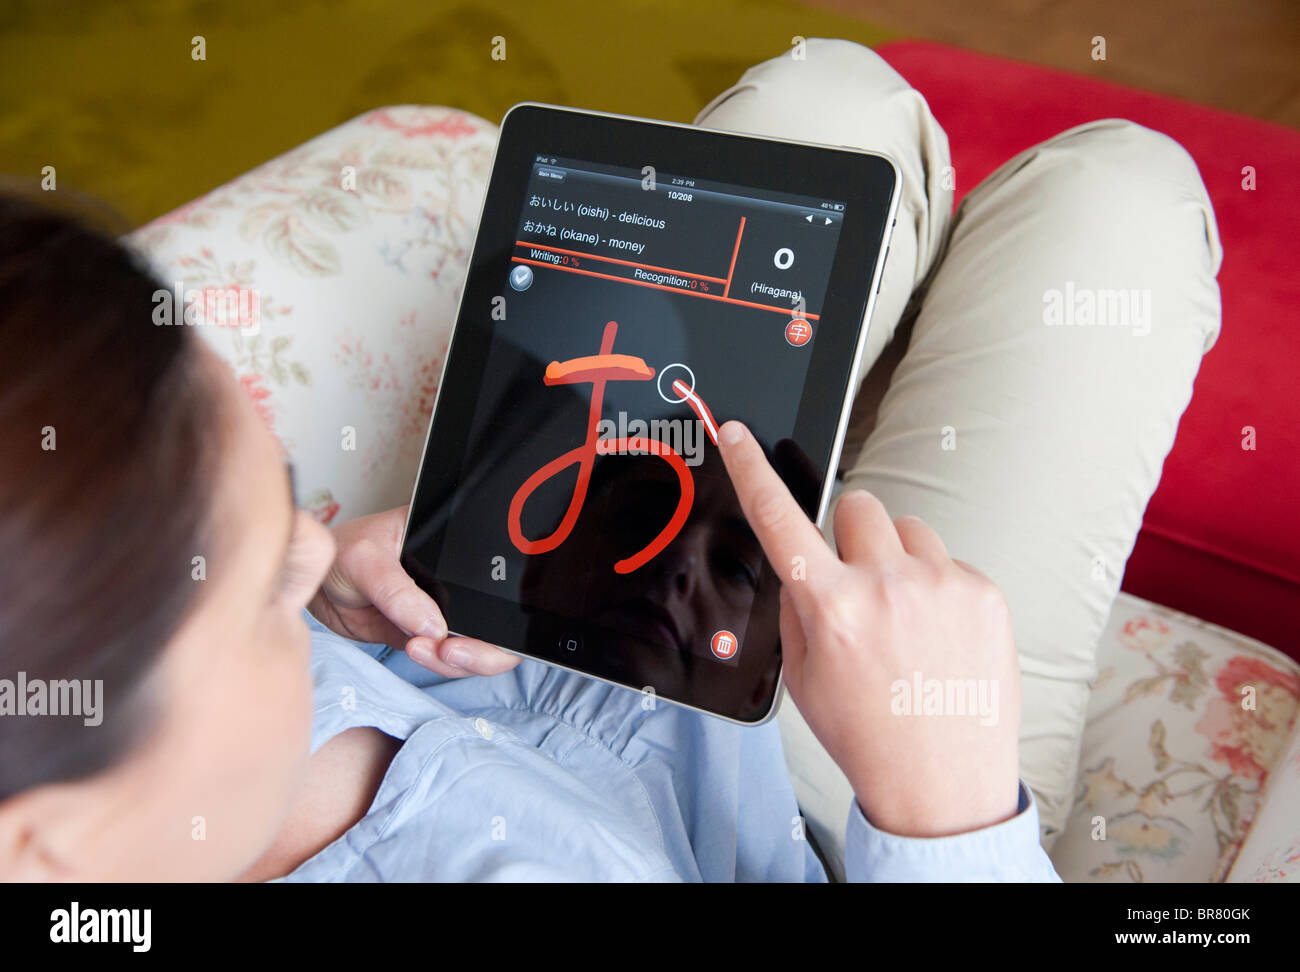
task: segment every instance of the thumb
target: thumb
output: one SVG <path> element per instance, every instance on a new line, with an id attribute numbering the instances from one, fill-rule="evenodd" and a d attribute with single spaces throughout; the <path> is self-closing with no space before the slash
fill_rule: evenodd
<path id="1" fill-rule="evenodd" d="M 782 677 L 792 694 L 797 696 L 802 690 L 804 664 L 807 654 L 807 640 L 790 591 L 786 585 L 782 585 L 780 592 L 780 617 L 779 622 L 783 660 Z"/>
<path id="2" fill-rule="evenodd" d="M 448 634 L 445 621 L 437 603 L 413 581 L 390 551 L 371 541 L 363 541 L 352 547 L 342 562 L 336 562 L 323 586 L 328 596 L 341 604 L 357 607 L 370 604 L 407 636 L 425 636 L 439 642 Z"/>

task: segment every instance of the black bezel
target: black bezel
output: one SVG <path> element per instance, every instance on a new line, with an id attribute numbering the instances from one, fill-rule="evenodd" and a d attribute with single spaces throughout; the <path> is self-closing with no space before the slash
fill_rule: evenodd
<path id="1" fill-rule="evenodd" d="M 440 605 L 452 631 L 641 691 L 622 666 L 579 634 L 584 647 L 570 652 L 548 638 L 528 635 L 541 611 L 526 611 L 516 602 L 440 580 L 426 565 L 438 563 L 446 524 L 436 523 L 418 548 L 411 542 L 412 525 L 425 524 L 452 507 L 490 343 L 490 328 L 471 326 L 490 319 L 492 304 L 509 272 L 519 214 L 523 207 L 531 169 L 538 153 L 634 168 L 653 165 L 661 172 L 690 174 L 699 179 L 845 201 L 843 223 L 792 438 L 810 460 L 818 478 L 816 493 L 804 490 L 801 499 L 809 515 L 816 518 L 831 458 L 838 453 L 840 425 L 864 318 L 878 275 L 896 189 L 896 166 L 886 157 L 850 149 L 789 142 L 527 103 L 512 107 L 503 121 L 475 244 L 412 502 L 402 552 L 402 566 Z M 760 665 L 713 665 L 708 659 L 684 658 L 679 684 L 654 686 L 656 695 L 743 723 L 760 723 L 770 715 L 779 689 L 780 648 Z M 555 630 L 570 630 L 574 623 L 555 617 Z M 706 665 L 718 675 L 694 679 Z"/>

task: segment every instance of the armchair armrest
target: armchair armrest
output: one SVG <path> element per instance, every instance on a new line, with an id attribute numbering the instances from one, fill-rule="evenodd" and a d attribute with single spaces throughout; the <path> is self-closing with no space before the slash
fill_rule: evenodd
<path id="1" fill-rule="evenodd" d="M 144 256 L 167 287 L 200 304 L 192 325 L 230 366 L 295 465 L 302 502 L 325 524 L 399 505 L 409 500 L 471 251 L 496 139 L 496 127 L 468 113 L 445 107 L 402 106 L 369 111 L 128 235 L 127 241 Z M 212 314 L 202 295 L 236 291 L 242 298 L 235 313 Z"/>

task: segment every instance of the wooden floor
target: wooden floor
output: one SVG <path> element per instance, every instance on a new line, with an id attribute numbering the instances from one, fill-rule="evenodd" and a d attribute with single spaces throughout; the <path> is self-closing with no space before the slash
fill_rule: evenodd
<path id="1" fill-rule="evenodd" d="M 1300 129 L 1300 0 L 805 0 L 812 5 L 857 17 L 908 35 L 1085 74 L 1218 107 Z M 1092 60 L 1092 37 L 1105 37 L 1106 61 Z"/>

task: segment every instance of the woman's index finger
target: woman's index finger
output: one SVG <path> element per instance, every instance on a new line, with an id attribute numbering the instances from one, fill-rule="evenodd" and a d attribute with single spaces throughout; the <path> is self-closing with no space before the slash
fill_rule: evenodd
<path id="1" fill-rule="evenodd" d="M 723 425 L 719 431 L 719 445 L 723 460 L 746 518 L 783 585 L 796 581 L 794 595 L 804 583 L 828 576 L 839 561 L 827 544 L 821 532 L 809 518 L 770 463 L 755 438 L 743 424 L 733 420 Z"/>

